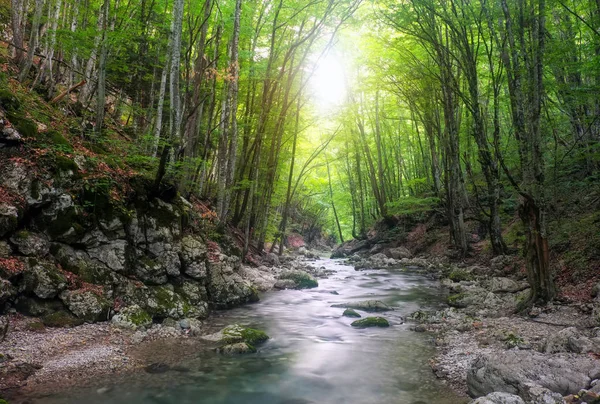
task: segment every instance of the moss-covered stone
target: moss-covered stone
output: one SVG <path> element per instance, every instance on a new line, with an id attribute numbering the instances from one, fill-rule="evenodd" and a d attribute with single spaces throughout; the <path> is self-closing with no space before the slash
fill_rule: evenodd
<path id="1" fill-rule="evenodd" d="M 305 289 L 318 287 L 318 281 L 309 274 L 303 271 L 299 270 L 289 270 L 281 273 L 279 277 L 280 280 L 288 280 L 293 281 L 295 285 L 294 289 Z"/>
<path id="2" fill-rule="evenodd" d="M 66 312 L 62 311 L 59 311 L 46 315 L 41 318 L 43 324 L 49 327 L 72 327 L 83 324 L 83 320 L 79 319 L 72 315 Z"/>
<path id="3" fill-rule="evenodd" d="M 253 346 L 260 343 L 267 341 L 270 337 L 262 331 L 250 328 L 245 328 L 241 333 L 243 340 L 247 343 Z"/>
<path id="4" fill-rule="evenodd" d="M 34 122 L 22 116 L 17 115 L 13 113 L 9 113 L 8 118 L 10 122 L 23 137 L 28 138 L 37 138 L 38 134 L 37 124 Z"/>
<path id="5" fill-rule="evenodd" d="M 9 112 L 14 112 L 20 110 L 21 106 L 21 103 L 14 93 L 6 89 L 0 89 L 0 106 L 4 109 Z"/>
<path id="6" fill-rule="evenodd" d="M 474 277 L 471 273 L 464 270 L 459 269 L 455 269 L 449 274 L 448 278 L 454 282 L 469 281 L 470 281 L 474 279 Z"/>
<path id="7" fill-rule="evenodd" d="M 389 327 L 390 325 L 386 319 L 382 317 L 366 317 L 366 318 L 359 320 L 354 321 L 351 325 L 352 327 L 359 328 L 382 327 Z"/>
<path id="8" fill-rule="evenodd" d="M 61 173 L 72 172 L 75 174 L 79 174 L 79 169 L 76 163 L 70 158 L 60 155 L 55 156 L 56 168 L 57 172 Z"/>
<path id="9" fill-rule="evenodd" d="M 354 310 L 349 308 L 343 312 L 343 316 L 348 317 L 359 318 L 362 316 Z"/>
<path id="10" fill-rule="evenodd" d="M 448 296 L 447 301 L 448 305 L 452 307 L 460 308 L 464 308 L 466 306 L 464 302 L 462 300 L 467 296 L 463 293 L 459 293 Z"/>
<path id="11" fill-rule="evenodd" d="M 111 320 L 112 324 L 118 327 L 122 328 L 135 329 L 149 327 L 152 323 L 152 316 L 147 312 L 138 306 L 134 305 L 125 308 L 115 315 Z"/>

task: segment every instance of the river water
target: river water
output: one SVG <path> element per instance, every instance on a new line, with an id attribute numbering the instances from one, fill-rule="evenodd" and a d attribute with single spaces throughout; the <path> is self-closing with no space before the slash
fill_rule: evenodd
<path id="1" fill-rule="evenodd" d="M 175 371 L 159 374 L 147 374 L 118 382 L 107 391 L 99 395 L 95 389 L 72 396 L 46 397 L 41 403 L 72 403 L 161 404 L 182 403 L 231 404 L 376 404 L 422 404 L 426 403 L 453 404 L 465 402 L 435 378 L 428 364 L 428 359 L 435 354 L 430 334 L 412 332 L 401 319 L 420 308 L 432 308 L 441 304 L 442 299 L 440 285 L 421 274 L 401 271 L 368 270 L 358 272 L 336 260 L 322 259 L 313 264 L 336 272 L 327 279 L 320 279 L 318 288 L 298 291 L 290 290 L 266 293 L 259 303 L 220 313 L 214 320 L 216 327 L 237 323 L 264 330 L 272 339 L 259 347 L 259 353 L 239 356 L 222 356 L 212 352 L 190 353 Z M 380 314 L 389 320 L 391 328 L 354 329 L 349 325 L 354 319 L 342 317 L 343 309 L 329 307 L 333 304 L 372 299 L 381 300 L 397 310 Z"/>

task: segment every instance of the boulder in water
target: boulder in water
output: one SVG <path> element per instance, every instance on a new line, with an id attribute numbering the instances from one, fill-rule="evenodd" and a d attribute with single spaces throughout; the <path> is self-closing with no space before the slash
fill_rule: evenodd
<path id="1" fill-rule="evenodd" d="M 284 288 L 305 289 L 318 287 L 318 283 L 316 279 L 311 275 L 304 271 L 300 270 L 286 270 L 281 273 L 278 278 L 279 280 L 275 285 L 275 287 L 280 288 Z M 292 281 L 294 286 L 290 287 L 292 285 Z M 278 282 L 283 281 L 285 282 Z"/>
<path id="2" fill-rule="evenodd" d="M 390 325 L 388 321 L 382 317 L 366 317 L 366 318 L 359 320 L 354 321 L 351 325 L 352 327 L 359 328 L 382 327 L 389 327 Z"/>
<path id="3" fill-rule="evenodd" d="M 360 318 L 362 316 L 354 310 L 349 308 L 343 312 L 343 316 L 348 317 Z"/>

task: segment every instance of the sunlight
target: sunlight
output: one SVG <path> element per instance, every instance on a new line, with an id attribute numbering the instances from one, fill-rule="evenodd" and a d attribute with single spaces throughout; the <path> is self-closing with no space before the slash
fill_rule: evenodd
<path id="1" fill-rule="evenodd" d="M 317 106 L 327 108 L 340 105 L 344 100 L 346 96 L 346 78 L 343 65 L 340 59 L 331 54 L 328 54 L 317 62 L 317 66 L 314 74 L 310 80 L 310 86 L 311 94 Z"/>

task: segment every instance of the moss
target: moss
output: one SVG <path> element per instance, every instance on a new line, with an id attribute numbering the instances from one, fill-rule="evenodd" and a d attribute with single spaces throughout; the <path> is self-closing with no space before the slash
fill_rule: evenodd
<path id="1" fill-rule="evenodd" d="M 51 327 L 71 327 L 79 325 L 83 323 L 83 320 L 78 319 L 72 315 L 64 311 L 59 311 L 46 315 L 41 319 L 44 325 Z"/>
<path id="2" fill-rule="evenodd" d="M 37 332 L 41 332 L 45 330 L 45 326 L 43 322 L 39 321 L 34 321 L 27 324 L 26 327 L 27 330 Z"/>
<path id="3" fill-rule="evenodd" d="M 67 172 L 71 171 L 76 174 L 80 171 L 77 165 L 74 161 L 73 159 L 60 155 L 56 155 L 55 158 L 56 170 L 59 172 Z"/>
<path id="4" fill-rule="evenodd" d="M 345 310 L 342 315 L 346 317 L 350 317 L 359 318 L 362 316 L 354 310 L 349 308 Z"/>
<path id="5" fill-rule="evenodd" d="M 466 281 L 470 281 L 474 279 L 474 275 L 464 270 L 456 269 L 449 274 L 449 279 L 453 281 L 454 282 Z"/>
<path id="6" fill-rule="evenodd" d="M 305 289 L 318 287 L 318 283 L 313 277 L 306 273 L 301 271 L 293 271 L 295 272 L 286 273 L 282 274 L 281 279 L 289 279 L 295 282 L 296 286 L 296 289 Z"/>
<path id="7" fill-rule="evenodd" d="M 133 313 L 129 316 L 129 320 L 135 325 L 137 326 L 141 326 L 146 325 L 152 322 L 152 317 L 147 312 L 143 310 L 140 310 Z"/>
<path id="8" fill-rule="evenodd" d="M 262 331 L 250 328 L 246 328 L 242 330 L 241 335 L 244 341 L 251 346 L 267 341 L 270 337 Z"/>
<path id="9" fill-rule="evenodd" d="M 465 298 L 466 295 L 463 293 L 459 293 L 448 296 L 447 301 L 448 305 L 454 307 L 460 308 L 464 307 L 464 304 L 462 304 L 461 300 Z"/>
<path id="10" fill-rule="evenodd" d="M 13 93 L 6 89 L 0 89 L 0 106 L 6 110 L 6 111 L 11 112 L 18 111 L 21 107 L 21 103 L 19 99 Z"/>
<path id="11" fill-rule="evenodd" d="M 62 150 L 68 152 L 72 152 L 73 148 L 70 142 L 59 132 L 55 130 L 50 130 L 46 133 L 46 137 L 49 142 L 51 142 L 51 146 Z"/>
<path id="12" fill-rule="evenodd" d="M 37 138 L 38 134 L 37 124 L 29 119 L 11 113 L 7 115 L 9 120 L 11 123 L 23 137 L 28 138 Z"/>
<path id="13" fill-rule="evenodd" d="M 358 328 L 381 327 L 389 327 L 390 325 L 386 319 L 382 317 L 366 317 L 366 318 L 359 320 L 354 321 L 351 325 L 353 327 Z"/>
<path id="14" fill-rule="evenodd" d="M 0 398 L 0 404 L 9 404 L 9 402 L 7 400 Z"/>

